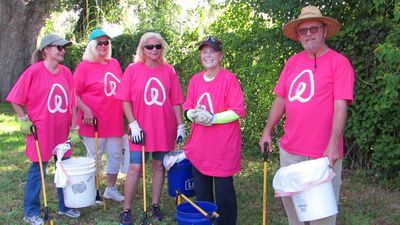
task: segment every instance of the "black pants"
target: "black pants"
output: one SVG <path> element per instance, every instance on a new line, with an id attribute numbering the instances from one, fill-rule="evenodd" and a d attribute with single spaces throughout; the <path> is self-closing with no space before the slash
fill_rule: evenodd
<path id="1" fill-rule="evenodd" d="M 196 199 L 202 201 L 215 202 L 218 208 L 217 211 L 220 216 L 218 220 L 218 225 L 236 225 L 237 215 L 237 203 L 235 190 L 233 184 L 233 177 L 214 177 L 205 175 L 199 172 L 194 166 L 192 170 L 194 180 Z M 213 187 L 213 183 L 215 186 L 215 200 L 214 198 Z"/>

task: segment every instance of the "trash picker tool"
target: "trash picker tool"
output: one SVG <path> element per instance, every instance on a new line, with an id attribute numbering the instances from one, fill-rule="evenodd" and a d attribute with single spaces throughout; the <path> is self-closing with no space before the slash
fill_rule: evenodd
<path id="1" fill-rule="evenodd" d="M 268 142 L 265 142 L 264 145 L 263 158 L 263 162 L 264 170 L 263 168 L 264 173 L 263 180 L 263 217 L 263 225 L 266 225 L 267 215 L 267 163 L 268 155 L 269 151 Z"/>
<path id="2" fill-rule="evenodd" d="M 96 203 L 101 204 L 103 205 L 103 209 L 106 210 L 106 204 L 105 200 L 101 195 L 99 189 L 100 183 L 99 185 L 100 180 L 99 175 L 99 166 L 98 162 L 99 158 L 99 153 L 98 134 L 98 122 L 96 116 L 94 119 L 93 117 L 93 122 L 95 134 L 95 152 L 96 156 L 95 156 L 96 174 L 95 178 L 96 182 L 96 200 L 95 198 Z"/>

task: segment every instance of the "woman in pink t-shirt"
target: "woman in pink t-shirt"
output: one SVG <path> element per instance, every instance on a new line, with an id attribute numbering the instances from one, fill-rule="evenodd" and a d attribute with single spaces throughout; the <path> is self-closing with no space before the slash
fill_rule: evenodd
<path id="1" fill-rule="evenodd" d="M 45 221 L 39 217 L 40 209 L 41 174 L 37 152 L 34 138 L 31 132 L 32 125 L 35 126 L 40 148 L 41 159 L 43 163 L 43 170 L 45 171 L 49 160 L 53 155 L 53 151 L 56 146 L 63 143 L 67 140 L 70 129 L 76 127 L 73 118 L 75 107 L 73 80 L 71 72 L 68 68 L 60 64 L 64 58 L 65 48 L 72 43 L 54 34 L 50 34 L 42 38 L 39 49 L 35 50 L 32 55 L 31 64 L 22 74 L 6 98 L 12 105 L 19 118 L 22 133 L 26 135 L 26 155 L 32 163 L 29 170 L 25 185 L 24 204 L 24 221 L 30 224 L 41 224 Z M 73 218 L 79 218 L 80 212 L 74 209 L 69 208 L 64 205 L 64 198 L 62 188 L 58 188 L 58 213 Z M 71 149 L 63 156 L 68 159 L 71 155 Z"/>
<path id="2" fill-rule="evenodd" d="M 87 147 L 89 157 L 96 158 L 94 119 L 97 119 L 98 137 L 98 164 L 101 169 L 103 151 L 107 154 L 106 168 L 107 178 L 107 186 L 102 197 L 120 202 L 124 200 L 124 196 L 122 196 L 115 186 L 120 167 L 122 148 L 123 124 L 122 102 L 114 98 L 117 89 L 122 77 L 122 71 L 119 62 L 115 59 L 111 57 L 111 44 L 110 37 L 102 30 L 98 28 L 92 31 L 89 36 L 89 42 L 85 50 L 83 57 L 83 61 L 78 65 L 74 74 L 74 78 L 78 111 L 77 121 L 79 125 L 79 133 L 82 137 Z"/>
<path id="3" fill-rule="evenodd" d="M 152 152 L 152 169 L 153 173 L 152 182 L 152 205 L 150 209 L 151 216 L 155 219 L 162 220 L 163 216 L 159 206 L 165 171 L 162 162 L 165 153 L 174 149 L 175 142 L 183 141 L 185 135 L 181 105 L 184 101 L 184 98 L 177 74 L 172 66 L 168 64 L 165 59 L 166 43 L 159 33 L 144 33 L 140 40 L 134 62 L 127 67 L 117 93 L 116 98 L 122 100 L 124 113 L 129 123 L 129 127 L 131 132 L 130 157 L 130 163 L 124 189 L 125 198 L 123 211 L 120 216 L 120 224 L 132 224 L 131 207 L 133 199 L 138 187 L 138 182 L 142 174 L 141 169 L 141 139 L 140 132 L 144 131 L 145 141 L 144 141 L 147 159 L 149 152 Z"/>
<path id="4" fill-rule="evenodd" d="M 223 56 L 222 43 L 213 36 L 209 36 L 199 45 L 201 63 L 206 69 L 192 76 L 188 86 L 186 101 L 183 106 L 185 113 L 185 117 L 192 122 L 191 132 L 184 149 L 187 157 L 193 165 L 193 173 L 196 196 L 197 200 L 216 202 L 220 216 L 218 223 L 220 225 L 235 225 L 237 217 L 237 204 L 235 190 L 233 184 L 233 175 L 240 171 L 241 148 L 241 134 L 239 124 L 239 119 L 245 117 L 245 111 L 243 93 L 236 76 L 226 69 L 222 68 L 221 63 Z"/>

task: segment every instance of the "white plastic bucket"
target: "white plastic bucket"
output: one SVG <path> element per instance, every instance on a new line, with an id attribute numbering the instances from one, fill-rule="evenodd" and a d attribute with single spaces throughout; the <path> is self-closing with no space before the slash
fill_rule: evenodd
<path id="1" fill-rule="evenodd" d="M 94 204 L 96 195 L 95 182 L 95 178 L 96 170 L 94 160 L 90 158 L 84 157 L 78 158 L 72 158 L 67 160 L 61 161 L 63 168 L 66 173 L 68 178 L 67 182 L 67 186 L 63 190 L 64 198 L 64 202 L 65 206 L 72 208 L 81 208 L 89 206 Z"/>
<path id="2" fill-rule="evenodd" d="M 332 180 L 319 184 L 307 190 L 298 193 L 292 196 L 293 203 L 298 217 L 299 221 L 303 222 L 316 220 L 328 217 L 337 214 L 338 210 L 336 201 L 333 189 Z"/>
<path id="3" fill-rule="evenodd" d="M 123 138 L 122 154 L 122 158 L 120 167 L 120 171 L 125 174 L 127 174 L 130 162 L 130 151 L 129 144 L 128 135 L 124 135 Z"/>

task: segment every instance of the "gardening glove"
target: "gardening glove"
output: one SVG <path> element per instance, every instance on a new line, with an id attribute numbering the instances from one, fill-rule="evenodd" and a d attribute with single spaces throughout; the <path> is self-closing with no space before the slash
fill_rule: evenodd
<path id="1" fill-rule="evenodd" d="M 80 137 L 78 133 L 78 129 L 80 128 L 72 128 L 74 129 L 70 129 L 69 135 L 69 139 L 73 146 L 77 145 L 80 141 Z"/>
<path id="2" fill-rule="evenodd" d="M 214 114 L 211 113 L 206 110 L 203 109 L 196 112 L 195 117 L 196 118 L 195 122 L 204 126 L 211 126 L 214 122 L 214 118 L 215 120 Z"/>
<path id="3" fill-rule="evenodd" d="M 20 125 L 20 129 L 21 133 L 25 134 L 23 135 L 28 135 L 32 133 L 31 128 L 33 125 L 28 116 L 26 115 L 23 116 L 18 118 L 19 120 Z"/>
<path id="4" fill-rule="evenodd" d="M 140 128 L 138 123 L 136 119 L 135 121 L 129 124 L 129 126 L 131 133 L 130 138 L 131 136 L 131 142 L 135 144 L 138 144 L 142 143 L 141 133 L 142 129 Z"/>
<path id="5" fill-rule="evenodd" d="M 177 133 L 176 142 L 177 144 L 183 142 L 183 141 L 185 138 L 185 124 L 180 124 L 179 126 L 178 124 Z"/>
<path id="6" fill-rule="evenodd" d="M 201 109 L 198 108 L 194 108 L 196 109 L 191 109 L 187 110 L 184 112 L 185 118 L 191 122 L 195 122 L 196 118 L 195 117 L 197 111 Z"/>

